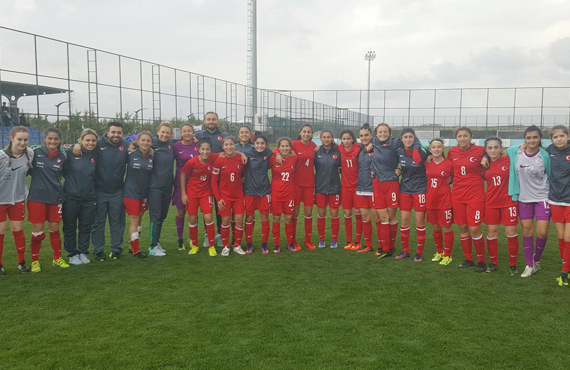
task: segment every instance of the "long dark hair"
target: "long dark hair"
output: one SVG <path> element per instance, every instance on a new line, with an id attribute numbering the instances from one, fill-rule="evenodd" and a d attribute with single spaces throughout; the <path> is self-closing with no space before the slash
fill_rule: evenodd
<path id="1" fill-rule="evenodd" d="M 48 127 L 50 128 L 46 129 L 44 136 L 44 141 L 46 136 L 47 137 L 50 133 L 54 133 L 59 136 L 60 142 L 60 143 L 57 148 L 59 151 L 61 147 L 62 134 L 60 129 L 55 127 Z"/>
<path id="2" fill-rule="evenodd" d="M 319 137 L 321 140 L 322 143 L 322 137 L 323 133 L 327 133 L 326 132 L 330 133 L 331 136 L 333 140 L 331 144 L 331 149 L 335 149 L 337 147 L 337 143 L 335 142 L 333 132 L 327 129 L 320 132 L 322 133 L 319 136 Z"/>
<path id="3" fill-rule="evenodd" d="M 339 138 L 342 140 L 343 135 L 348 134 L 350 135 L 353 141 L 353 144 L 357 142 L 355 135 L 352 130 L 350 130 L 346 129 L 340 132 Z"/>
<path id="4" fill-rule="evenodd" d="M 523 139 L 525 138 L 527 133 L 530 132 L 538 132 L 540 139 L 541 140 L 539 146 L 542 147 L 543 147 L 542 142 L 543 137 L 543 133 L 541 129 L 535 125 L 530 125 L 532 126 L 527 127 L 523 135 Z"/>
<path id="5" fill-rule="evenodd" d="M 297 140 L 301 140 L 302 138 L 300 134 L 300 132 L 304 129 L 302 128 L 308 127 L 310 128 L 313 133 L 314 133 L 313 127 L 309 124 L 305 124 L 303 125 L 302 125 L 299 131 L 299 134 Z M 311 139 L 312 141 L 312 138 Z"/>

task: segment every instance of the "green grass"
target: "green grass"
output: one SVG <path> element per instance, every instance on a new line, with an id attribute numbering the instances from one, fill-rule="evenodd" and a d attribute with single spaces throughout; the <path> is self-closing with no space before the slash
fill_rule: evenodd
<path id="1" fill-rule="evenodd" d="M 117 261 L 96 262 L 63 270 L 51 265 L 52 252 L 48 242 L 44 241 L 41 256 L 43 271 L 38 274 L 19 275 L 15 270 L 16 257 L 10 232 L 6 238 L 4 260 L 7 276 L 0 278 L 0 369 L 87 368 L 173 369 L 178 368 L 219 369 L 350 369 L 411 368 L 415 369 L 512 368 L 536 368 L 553 369 L 567 367 L 567 339 L 570 326 L 566 308 L 570 300 L 570 291 L 555 284 L 561 265 L 553 226 L 539 273 L 527 279 L 509 276 L 506 240 L 500 239 L 500 271 L 492 274 L 476 274 L 473 269 L 461 270 L 457 268 L 463 257 L 457 234 L 452 265 L 444 266 L 429 261 L 435 250 L 429 228 L 423 263 L 388 259 L 379 261 L 372 255 L 332 249 L 261 255 L 259 246 L 260 222 L 256 224 L 256 252 L 252 255 L 211 258 L 204 247 L 195 257 L 177 249 L 174 213 L 172 208 L 163 231 L 162 245 L 167 249 L 167 257 L 139 260 L 126 253 Z M 141 244 L 148 244 L 148 215 Z M 518 267 L 523 270 L 524 258 L 521 246 Z M 343 247 L 344 235 L 342 229 L 339 244 Z M 299 222 L 300 236 L 304 226 Z"/>

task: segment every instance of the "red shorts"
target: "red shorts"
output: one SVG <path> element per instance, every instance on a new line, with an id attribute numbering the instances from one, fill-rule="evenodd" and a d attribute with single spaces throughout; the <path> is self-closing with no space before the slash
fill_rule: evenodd
<path id="1" fill-rule="evenodd" d="M 411 211 L 413 208 L 417 212 L 426 212 L 426 193 L 416 194 L 410 194 L 400 193 L 400 211 Z"/>
<path id="2" fill-rule="evenodd" d="M 62 218 L 62 204 L 48 204 L 31 201 L 28 200 L 27 204 L 28 212 L 28 221 L 32 223 L 45 223 L 46 221 L 52 223 L 61 222 Z"/>
<path id="3" fill-rule="evenodd" d="M 206 197 L 194 198 L 189 198 L 189 202 L 186 206 L 186 209 L 189 215 L 193 215 L 193 216 L 198 214 L 198 209 L 200 208 L 203 214 L 213 214 L 213 196 L 204 196 Z"/>
<path id="4" fill-rule="evenodd" d="M 484 222 L 488 225 L 499 225 L 501 224 L 505 226 L 517 226 L 519 221 L 518 214 L 518 209 L 517 205 L 501 208 L 485 208 Z"/>
<path id="5" fill-rule="evenodd" d="M 244 200 L 242 197 L 242 199 L 235 201 L 228 201 L 224 202 L 226 203 L 224 210 L 219 209 L 219 212 L 220 216 L 231 216 L 233 210 L 234 215 L 238 215 L 242 214 L 242 216 L 245 212 L 245 207 Z"/>
<path id="6" fill-rule="evenodd" d="M 433 225 L 438 225 L 442 227 L 451 226 L 453 222 L 453 211 L 450 207 L 450 209 L 431 209 L 427 210 L 427 222 Z"/>
<path id="7" fill-rule="evenodd" d="M 399 181 L 389 181 L 381 182 L 374 178 L 373 181 L 373 208 L 375 209 L 398 208 L 399 203 L 400 191 Z"/>
<path id="8" fill-rule="evenodd" d="M 570 223 L 570 206 L 566 206 L 554 205 L 551 204 L 550 207 L 552 218 L 552 222 L 557 223 Z"/>
<path id="9" fill-rule="evenodd" d="M 342 201 L 342 205 L 343 209 L 350 209 L 355 208 L 356 189 L 355 187 L 351 188 L 347 188 L 343 187 L 342 189 L 342 193 L 341 197 Z"/>
<path id="10" fill-rule="evenodd" d="M 277 201 L 273 200 L 271 203 L 271 213 L 275 215 L 278 214 L 293 214 L 295 204 L 295 200 L 283 201 Z"/>
<path id="11" fill-rule="evenodd" d="M 326 208 L 328 204 L 328 206 L 333 209 L 337 209 L 340 207 L 341 199 L 341 195 L 339 194 L 316 194 L 315 199 L 316 197 L 316 202 L 317 208 Z"/>
<path id="12" fill-rule="evenodd" d="M 0 222 L 5 222 L 8 216 L 11 221 L 24 221 L 25 217 L 25 202 L 24 201 L 13 204 L 4 204 L 0 205 Z"/>
<path id="13" fill-rule="evenodd" d="M 354 208 L 359 209 L 368 209 L 372 208 L 373 202 L 373 196 L 355 195 L 354 198 Z"/>
<path id="14" fill-rule="evenodd" d="M 453 211 L 454 223 L 458 225 L 479 226 L 484 218 L 485 205 L 485 201 L 479 201 L 481 202 L 465 203 L 453 203 Z"/>
<path id="15" fill-rule="evenodd" d="M 141 199 L 123 198 L 123 201 L 127 215 L 132 216 L 140 215 L 144 213 L 148 208 L 147 204 L 146 199 Z"/>
<path id="16" fill-rule="evenodd" d="M 256 210 L 260 210 L 260 214 L 268 214 L 271 206 L 271 194 L 264 196 L 255 196 L 245 195 L 245 207 L 247 215 L 254 215 Z"/>
<path id="17" fill-rule="evenodd" d="M 314 187 L 310 187 L 296 186 L 295 189 L 295 204 L 299 206 L 300 206 L 301 202 L 304 203 L 305 208 L 306 207 L 313 207 L 314 203 L 315 194 L 314 191 Z"/>

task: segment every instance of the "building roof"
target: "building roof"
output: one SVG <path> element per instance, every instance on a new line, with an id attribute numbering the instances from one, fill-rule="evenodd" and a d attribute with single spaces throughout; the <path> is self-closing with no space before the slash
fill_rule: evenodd
<path id="1" fill-rule="evenodd" d="M 6 81 L 0 81 L 0 90 L 1 94 L 9 97 L 14 95 L 17 99 L 22 96 L 30 96 L 52 94 L 56 94 L 65 93 L 70 90 L 58 88 L 40 85 Z"/>

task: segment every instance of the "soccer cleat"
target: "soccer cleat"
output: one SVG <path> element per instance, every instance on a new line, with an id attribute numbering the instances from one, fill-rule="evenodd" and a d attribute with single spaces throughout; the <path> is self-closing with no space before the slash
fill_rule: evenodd
<path id="1" fill-rule="evenodd" d="M 233 250 L 236 253 L 241 255 L 245 255 L 247 253 L 240 247 L 242 246 L 236 246 L 238 247 L 234 247 Z"/>
<path id="2" fill-rule="evenodd" d="M 526 266 L 524 271 L 523 272 L 520 276 L 523 277 L 529 277 L 536 272 L 534 270 L 532 267 L 528 266 Z"/>
<path id="3" fill-rule="evenodd" d="M 476 268 L 475 267 L 475 272 L 483 272 L 487 271 L 487 266 L 485 262 L 478 262 L 478 264 Z"/>
<path id="4" fill-rule="evenodd" d="M 439 264 L 442 265 L 449 265 L 452 261 L 452 257 L 446 257 L 444 256 L 441 260 Z"/>
<path id="5" fill-rule="evenodd" d="M 55 266 L 63 268 L 68 268 L 71 266 L 65 262 L 62 258 L 57 258 L 59 259 L 53 260 L 52 264 Z"/>
<path id="6" fill-rule="evenodd" d="M 197 254 L 199 251 L 199 247 L 192 245 L 191 246 L 190 250 L 188 254 L 193 255 L 193 254 Z"/>
<path id="7" fill-rule="evenodd" d="M 120 258 L 120 253 L 116 252 L 111 252 L 109 256 L 111 260 L 116 260 Z"/>
<path id="8" fill-rule="evenodd" d="M 166 251 L 161 245 L 159 241 L 157 244 L 157 246 L 160 250 L 161 251 L 165 254 Z"/>
<path id="9" fill-rule="evenodd" d="M 435 253 L 433 256 L 431 261 L 433 262 L 437 262 L 442 260 L 444 256 L 443 253 Z"/>
<path id="10" fill-rule="evenodd" d="M 568 274 L 567 272 L 561 272 L 561 276 L 556 279 L 558 281 L 558 285 L 562 287 L 563 286 L 567 286 L 569 285 Z"/>
<path id="11" fill-rule="evenodd" d="M 79 257 L 79 255 L 74 255 L 69 258 L 69 264 L 75 265 L 79 265 L 83 264 L 83 263 Z"/>
<path id="12" fill-rule="evenodd" d="M 380 247 L 379 246 L 376 252 L 375 251 L 375 256 L 378 257 L 379 257 L 382 251 Z"/>
<path id="13" fill-rule="evenodd" d="M 318 248 L 326 248 L 325 241 L 326 240 L 320 240 L 319 243 Z"/>
<path id="14" fill-rule="evenodd" d="M 416 262 L 422 262 L 423 260 L 423 256 L 420 254 L 416 254 L 413 261 Z"/>
<path id="15" fill-rule="evenodd" d="M 534 273 L 539 272 L 537 271 L 541 269 L 540 262 L 541 261 L 533 261 L 534 263 L 533 262 L 533 267 Z"/>
<path id="16" fill-rule="evenodd" d="M 96 260 L 102 262 L 106 260 L 106 257 L 104 253 L 102 252 L 96 254 Z M 150 248 L 149 249 L 150 251 Z"/>
<path id="17" fill-rule="evenodd" d="M 230 251 L 229 247 L 224 247 L 222 250 L 221 255 L 224 256 L 229 256 Z"/>
<path id="18" fill-rule="evenodd" d="M 2 265 L 0 263 L 0 276 L 5 276 L 5 271 Z"/>
<path id="19" fill-rule="evenodd" d="M 370 246 L 365 246 L 365 247 L 357 251 L 357 253 L 365 253 L 371 251 L 372 251 L 372 247 Z"/>
<path id="20" fill-rule="evenodd" d="M 313 250 L 317 248 L 312 242 L 308 241 L 309 242 L 305 242 L 305 247 L 309 249 Z"/>
<path id="21" fill-rule="evenodd" d="M 458 266 L 458 267 L 462 269 L 467 268 L 473 267 L 475 266 L 474 262 L 466 259 L 463 263 Z"/>
<path id="22" fill-rule="evenodd" d="M 293 243 L 293 244 L 296 250 L 298 251 L 302 250 L 302 248 L 295 239 Z"/>
<path id="23" fill-rule="evenodd" d="M 407 258 L 410 258 L 410 253 L 403 252 L 398 255 L 399 256 L 394 257 L 394 259 L 399 260 Z"/>
<path id="24" fill-rule="evenodd" d="M 488 273 L 494 272 L 498 270 L 498 265 L 493 263 L 492 263 L 487 267 L 487 271 L 485 272 L 490 272 Z"/>
<path id="25" fill-rule="evenodd" d="M 337 241 L 332 241 L 331 244 L 330 248 L 333 249 L 334 249 L 338 248 L 338 244 Z"/>
<path id="26" fill-rule="evenodd" d="M 129 247 L 128 253 L 131 254 L 133 254 L 134 253 L 132 249 L 132 248 Z"/>
<path id="27" fill-rule="evenodd" d="M 362 248 L 362 244 L 360 243 L 354 243 L 354 245 L 352 249 L 351 250 L 357 251 L 361 249 Z"/>
<path id="28" fill-rule="evenodd" d="M 79 257 L 81 261 L 83 264 L 87 264 L 91 263 L 91 262 L 87 256 L 86 254 L 79 254 Z"/>
<path id="29" fill-rule="evenodd" d="M 154 256 L 166 256 L 166 254 L 162 251 L 158 245 L 154 247 L 149 247 L 148 252 L 149 250 L 149 255 Z"/>
<path id="30" fill-rule="evenodd" d="M 25 260 L 21 260 L 23 261 L 18 264 L 17 268 L 20 273 L 29 273 L 31 271 L 26 265 Z"/>
<path id="31" fill-rule="evenodd" d="M 274 247 L 274 251 L 273 252 L 277 254 L 281 253 L 280 252 L 280 247 L 281 246 L 277 245 Z"/>
<path id="32" fill-rule="evenodd" d="M 246 253 L 248 254 L 252 254 L 254 250 L 253 247 L 252 243 L 248 243 L 247 245 L 247 249 Z"/>
<path id="33" fill-rule="evenodd" d="M 267 244 L 266 243 L 262 243 L 262 254 L 267 254 L 268 252 Z"/>
<path id="34" fill-rule="evenodd" d="M 386 253 L 388 253 L 388 257 L 391 257 L 394 253 L 396 249 L 397 248 L 393 248 L 391 249 Z"/>
<path id="35" fill-rule="evenodd" d="M 515 265 L 511 265 L 509 269 L 509 274 L 515 276 L 513 275 L 518 275 L 519 273 L 516 266 Z"/>
<path id="36" fill-rule="evenodd" d="M 209 241 L 208 236 L 209 235 L 205 234 L 205 239 L 203 245 L 203 247 L 209 247 Z"/>
<path id="37" fill-rule="evenodd" d="M 221 234 L 217 234 L 215 240 L 216 242 L 218 247 L 224 247 L 221 237 Z"/>
<path id="38" fill-rule="evenodd" d="M 349 242 L 344 248 L 344 249 L 351 250 L 354 246 L 355 245 L 351 242 Z M 325 241 L 320 241 L 323 242 Z"/>
<path id="39" fill-rule="evenodd" d="M 41 267 L 39 261 L 32 261 L 32 265 L 31 272 L 36 273 L 40 272 L 41 271 Z"/>
<path id="40" fill-rule="evenodd" d="M 186 250 L 186 248 L 184 244 L 184 240 L 182 239 L 178 239 L 178 250 Z M 191 240 L 190 243 L 191 245 Z"/>
<path id="41" fill-rule="evenodd" d="M 145 254 L 141 251 L 140 251 L 137 253 L 133 255 L 137 258 L 145 258 L 148 256 Z"/>
<path id="42" fill-rule="evenodd" d="M 217 252 L 216 251 L 215 246 L 211 246 L 213 247 L 209 247 L 208 250 L 209 256 L 217 256 Z"/>
<path id="43" fill-rule="evenodd" d="M 382 250 L 378 255 L 377 259 L 382 259 L 389 256 L 389 252 L 385 251 Z"/>
<path id="44" fill-rule="evenodd" d="M 288 248 L 291 252 L 295 252 L 297 251 L 293 245 L 291 244 L 287 244 L 286 248 L 287 246 L 287 250 Z"/>

